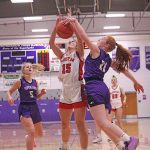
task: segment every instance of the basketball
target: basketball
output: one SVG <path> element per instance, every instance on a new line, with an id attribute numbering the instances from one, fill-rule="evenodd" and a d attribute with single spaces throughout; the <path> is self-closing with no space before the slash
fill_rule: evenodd
<path id="1" fill-rule="evenodd" d="M 73 30 L 70 24 L 69 23 L 65 25 L 64 26 L 63 21 L 60 21 L 57 26 L 56 31 L 57 33 L 60 38 L 66 39 L 70 38 L 73 34 Z"/>

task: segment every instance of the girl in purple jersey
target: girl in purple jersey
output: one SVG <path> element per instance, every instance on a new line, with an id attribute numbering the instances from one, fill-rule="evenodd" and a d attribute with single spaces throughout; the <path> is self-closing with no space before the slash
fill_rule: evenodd
<path id="1" fill-rule="evenodd" d="M 42 65 L 38 64 L 24 63 L 22 66 L 22 78 L 14 83 L 7 93 L 7 98 L 10 105 L 14 104 L 14 99 L 13 101 L 12 94 L 17 90 L 18 90 L 20 95 L 20 102 L 18 110 L 19 116 L 20 121 L 24 128 L 27 133 L 26 138 L 26 144 L 27 150 L 33 150 L 34 144 L 34 138 L 37 137 L 41 137 L 43 132 L 42 131 L 41 117 L 38 106 L 36 102 L 36 100 L 40 98 L 42 95 L 46 94 L 46 90 L 44 89 L 43 89 L 39 92 L 38 88 L 38 84 L 37 81 L 32 78 L 33 72 L 39 70 L 43 70 L 44 68 Z"/>
<path id="2" fill-rule="evenodd" d="M 117 72 L 121 72 L 126 76 L 134 83 L 134 87 L 136 91 L 141 92 L 139 91 L 144 91 L 143 87 L 136 80 L 129 71 L 128 69 L 128 65 L 131 59 L 131 53 L 126 49 L 119 44 L 116 44 L 116 43 L 115 39 L 111 36 L 107 36 L 97 41 L 97 44 L 92 43 L 83 28 L 75 18 L 71 17 L 66 17 L 66 22 L 64 23 L 70 23 L 74 26 L 76 26 L 75 30 L 79 33 L 80 37 L 86 44 L 89 48 L 90 49 L 90 53 L 87 57 L 85 61 L 85 70 L 84 77 L 86 84 L 86 89 L 89 107 L 90 107 L 90 111 L 96 123 L 111 139 L 116 145 L 119 150 L 135 150 L 140 140 L 136 137 L 131 137 L 129 136 L 120 129 L 117 125 L 113 124 L 107 119 L 106 110 L 107 109 L 111 111 L 110 99 L 110 95 L 109 90 L 105 83 L 103 81 L 103 77 L 110 67 L 113 67 Z M 117 47 L 116 54 L 116 60 L 112 61 L 108 53 L 109 52 L 110 52 Z"/>

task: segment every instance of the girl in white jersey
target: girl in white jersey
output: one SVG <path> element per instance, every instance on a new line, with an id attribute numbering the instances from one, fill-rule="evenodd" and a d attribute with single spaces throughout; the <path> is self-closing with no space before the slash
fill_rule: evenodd
<path id="1" fill-rule="evenodd" d="M 60 99 L 59 108 L 59 113 L 62 124 L 62 147 L 58 150 L 69 150 L 68 141 L 69 143 L 70 131 L 70 122 L 72 114 L 74 109 L 75 120 L 79 134 L 80 138 L 80 142 L 81 148 L 83 150 L 87 150 L 88 142 L 88 136 L 87 129 L 85 123 L 86 106 L 86 102 L 84 98 L 83 97 L 82 90 L 83 92 L 82 85 L 83 85 L 82 78 L 83 71 L 82 70 L 84 53 L 83 52 L 83 45 L 81 39 L 76 34 L 77 38 L 77 42 L 75 41 L 70 41 L 68 44 L 67 49 L 65 53 L 62 52 L 59 47 L 55 44 L 56 30 L 57 25 L 60 20 L 60 18 L 58 18 L 54 29 L 51 34 L 50 41 L 50 45 L 55 55 L 60 59 L 61 65 L 59 76 L 59 78 L 62 82 L 63 89 L 62 90 L 62 94 Z"/>
<path id="2" fill-rule="evenodd" d="M 124 90 L 118 85 L 117 78 L 113 75 L 111 80 L 112 86 L 111 85 L 109 89 L 110 91 L 110 99 L 112 108 L 111 113 L 111 121 L 115 115 L 115 117 L 116 119 L 119 127 L 122 128 L 123 128 L 122 121 L 122 106 L 126 104 L 126 96 Z"/>

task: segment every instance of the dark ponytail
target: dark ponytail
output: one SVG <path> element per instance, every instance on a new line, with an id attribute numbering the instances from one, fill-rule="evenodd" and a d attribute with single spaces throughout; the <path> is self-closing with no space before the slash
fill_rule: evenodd
<path id="1" fill-rule="evenodd" d="M 128 69 L 130 61 L 131 61 L 132 56 L 131 52 L 127 49 L 125 48 L 121 45 L 117 43 L 116 44 L 117 47 L 116 52 L 116 63 L 115 61 L 116 65 L 116 71 L 118 72 L 125 71 L 123 70 Z"/>

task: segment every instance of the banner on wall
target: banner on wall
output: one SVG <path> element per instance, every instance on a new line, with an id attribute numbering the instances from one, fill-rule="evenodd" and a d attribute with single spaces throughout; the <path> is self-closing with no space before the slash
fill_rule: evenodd
<path id="1" fill-rule="evenodd" d="M 145 46 L 145 57 L 146 65 L 146 69 L 150 70 L 150 46 Z"/>
<path id="2" fill-rule="evenodd" d="M 39 87 L 39 89 L 50 89 L 50 73 L 46 72 L 40 72 L 36 74 L 34 78 L 37 80 Z"/>
<path id="3" fill-rule="evenodd" d="M 13 73 L 15 74 L 0 74 L 0 86 L 1 84 L 0 89 L 0 91 L 7 91 L 14 83 L 15 82 L 21 78 L 21 74 Z M 43 89 L 42 88 L 46 89 L 50 89 L 50 74 L 47 72 L 38 72 L 40 73 L 36 73 L 34 78 L 36 79 L 39 85 L 39 89 Z"/>
<path id="4" fill-rule="evenodd" d="M 55 54 L 51 51 L 50 52 L 50 71 L 54 72 L 58 72 L 60 67 L 60 61 Z M 62 52 L 65 53 L 65 49 L 61 49 Z"/>
<path id="5" fill-rule="evenodd" d="M 14 83 L 15 82 L 21 78 L 21 74 L 17 74 L 13 73 L 15 74 L 4 74 L 3 77 L 3 82 L 0 87 L 3 88 L 2 91 L 5 91 L 9 89 Z"/>
<path id="6" fill-rule="evenodd" d="M 53 72 L 58 72 L 60 67 L 60 61 L 57 57 L 52 51 L 51 49 L 50 54 L 50 71 Z M 65 53 L 66 44 L 62 43 L 56 43 L 56 46 L 61 49 L 62 52 Z"/>
<path id="7" fill-rule="evenodd" d="M 117 58 L 116 57 L 116 50 L 113 50 L 111 53 L 110 57 L 113 59 Z"/>
<path id="8" fill-rule="evenodd" d="M 133 72 L 135 72 L 140 69 L 140 47 L 128 47 L 132 54 L 132 60 L 129 67 Z"/>
<path id="9" fill-rule="evenodd" d="M 37 59 L 39 64 L 41 64 L 45 67 L 45 71 L 49 71 L 50 70 L 49 65 L 49 60 L 50 62 L 49 57 L 49 50 L 47 49 L 43 49 L 45 50 L 38 50 L 37 53 L 38 59 Z"/>

